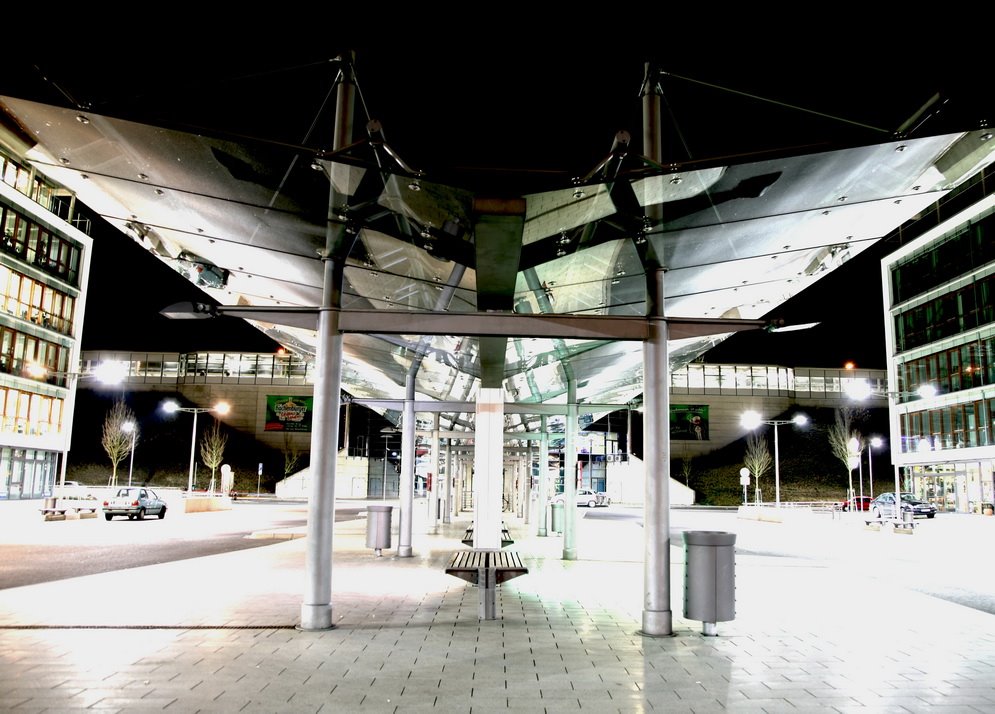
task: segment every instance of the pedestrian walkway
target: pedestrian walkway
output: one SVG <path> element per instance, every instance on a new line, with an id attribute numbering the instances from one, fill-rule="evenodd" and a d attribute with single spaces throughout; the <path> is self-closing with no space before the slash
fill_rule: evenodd
<path id="1" fill-rule="evenodd" d="M 506 513 L 505 521 L 530 572 L 499 587 L 496 620 L 478 620 L 478 589 L 443 572 L 448 555 L 457 548 L 470 516 L 431 529 L 416 517 L 412 557 L 396 558 L 397 541 L 379 558 L 365 544 L 365 519 L 336 522 L 333 549 L 333 630 L 310 632 L 297 630 L 304 587 L 306 539 L 275 532 L 272 546 L 0 591 L 0 710 L 16 712 L 69 711 L 88 708 L 127 712 L 576 712 L 772 712 L 824 710 L 846 712 L 995 712 L 995 616 L 848 569 L 835 560 L 843 548 L 887 547 L 899 557 L 926 542 L 825 519 L 807 524 L 751 522 L 728 515 L 672 512 L 671 573 L 673 636 L 652 638 L 640 634 L 643 588 L 642 519 L 614 508 L 578 511 L 577 560 L 562 561 L 562 538 L 529 536 L 536 526 Z M 736 531 L 736 612 L 734 620 L 717 623 L 716 636 L 704 636 L 701 622 L 683 618 L 684 552 L 679 530 Z M 765 552 L 783 540 L 818 544 L 816 557 L 771 556 Z"/>

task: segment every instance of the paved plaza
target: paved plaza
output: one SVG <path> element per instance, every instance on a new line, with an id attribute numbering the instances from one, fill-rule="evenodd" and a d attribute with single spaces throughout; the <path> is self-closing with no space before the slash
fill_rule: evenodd
<path id="1" fill-rule="evenodd" d="M 995 712 L 995 615 L 908 587 L 909 582 L 875 576 L 874 559 L 885 558 L 943 576 L 945 548 L 930 534 L 965 527 L 979 562 L 988 561 L 995 519 L 941 515 L 909 536 L 869 530 L 855 521 L 819 516 L 768 524 L 726 513 L 674 510 L 671 516 L 672 637 L 640 635 L 643 591 L 642 521 L 639 510 L 613 506 L 593 511 L 578 509 L 577 560 L 562 560 L 562 537 L 529 535 L 536 527 L 509 513 L 504 518 L 530 572 L 499 587 L 496 620 L 480 620 L 477 588 L 444 572 L 447 557 L 458 548 L 470 515 L 432 529 L 416 516 L 412 558 L 399 558 L 389 549 L 379 558 L 365 545 L 366 517 L 336 523 L 333 547 L 333 630 L 298 631 L 305 574 L 305 529 L 254 534 L 275 541 L 264 547 L 0 591 L 0 711 L 22 712 L 115 711 L 128 712 L 652 712 Z M 735 619 L 716 624 L 716 636 L 705 636 L 701 622 L 684 618 L 684 529 L 736 532 Z M 99 527 L 103 522 L 45 523 L 44 528 Z M 995 581 L 979 567 L 974 588 Z"/>

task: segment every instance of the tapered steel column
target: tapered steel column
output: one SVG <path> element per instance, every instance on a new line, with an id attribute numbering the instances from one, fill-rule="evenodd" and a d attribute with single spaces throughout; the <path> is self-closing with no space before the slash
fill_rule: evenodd
<path id="1" fill-rule="evenodd" d="M 442 492 L 441 482 L 439 470 L 440 462 L 440 448 L 439 425 L 440 416 L 436 411 L 434 419 L 431 448 L 431 469 L 431 487 L 428 492 L 429 507 L 428 511 L 429 527 L 433 533 L 437 525 L 439 513 L 439 496 Z"/>
<path id="2" fill-rule="evenodd" d="M 567 560 L 575 560 L 577 556 L 576 538 L 577 502 L 576 488 L 577 470 L 576 438 L 578 423 L 578 410 L 576 400 L 576 383 L 572 376 L 568 377 L 567 401 L 567 411 L 565 427 L 564 454 L 564 527 L 562 559 Z"/>
<path id="3" fill-rule="evenodd" d="M 444 507 L 442 519 L 445 524 L 451 523 L 451 517 L 453 505 L 453 485 L 454 479 L 453 466 L 452 447 L 453 439 L 447 439 L 446 451 L 445 474 Z"/>
<path id="4" fill-rule="evenodd" d="M 548 482 L 549 478 L 548 456 L 548 438 L 546 416 L 541 416 L 541 429 L 539 454 L 538 485 L 537 505 L 539 509 L 538 516 L 538 526 L 537 535 L 543 537 L 548 535 L 547 531 L 549 514 L 547 504 L 549 496 Z"/>
<path id="5" fill-rule="evenodd" d="M 398 557 L 412 557 L 412 538 L 414 487 L 415 449 L 415 435 L 414 388 L 415 380 L 414 375 L 408 374 L 406 378 L 406 396 L 403 409 L 402 426 L 402 439 L 401 470 L 399 492 L 400 515 Z"/>
<path id="6" fill-rule="evenodd" d="M 336 261 L 336 249 L 342 228 L 334 213 L 341 197 L 331 183 L 329 196 L 324 265 L 322 305 L 319 313 L 310 461 L 311 484 L 308 506 L 307 541 L 305 559 L 305 591 L 301 609 L 300 630 L 327 630 L 333 627 L 331 594 L 332 588 L 332 548 L 334 517 L 334 487 L 337 462 L 343 337 L 339 330 L 339 312 L 344 264 Z M 344 67 L 338 84 L 333 148 L 338 149 L 351 143 L 354 91 L 351 62 Z"/>
<path id="7" fill-rule="evenodd" d="M 672 622 L 670 581 L 669 484 L 670 480 L 668 331 L 665 315 L 664 265 L 651 236 L 644 236 L 647 294 L 646 312 L 649 323 L 649 337 L 644 343 L 644 369 L 643 460 L 645 468 L 645 513 L 644 518 L 645 562 L 644 571 L 645 591 L 641 633 L 654 636 L 672 635 Z M 662 164 L 661 95 L 657 74 L 648 64 L 643 96 L 644 152 L 647 157 Z M 650 225 L 660 218 L 660 205 L 651 205 L 646 209 Z"/>

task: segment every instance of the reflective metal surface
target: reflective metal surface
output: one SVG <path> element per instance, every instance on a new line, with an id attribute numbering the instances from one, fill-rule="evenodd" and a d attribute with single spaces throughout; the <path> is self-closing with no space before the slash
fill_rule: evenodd
<path id="1" fill-rule="evenodd" d="M 646 315 L 647 267 L 655 255 L 666 268 L 665 316 L 692 319 L 758 319 L 855 256 L 990 162 L 994 142 L 984 142 L 982 131 L 903 139 L 810 154 L 772 155 L 739 163 L 661 168 L 637 160 L 613 172 L 544 192 L 494 197 L 435 182 L 397 162 L 371 126 L 366 139 L 337 154 L 184 132 L 3 96 L 0 105 L 33 145 L 27 155 L 37 170 L 78 193 L 79 199 L 197 285 L 222 306 L 313 307 L 321 305 L 326 228 L 332 227 L 336 259 L 344 266 L 342 310 L 441 312 L 466 315 L 501 313 L 640 317 Z M 510 403 L 564 402 L 570 373 L 580 402 L 627 403 L 642 393 L 642 346 L 638 340 L 529 337 L 385 333 L 345 334 L 342 388 L 357 398 L 404 399 L 406 376 L 414 370 L 417 399 L 473 400 L 483 380 L 502 385 Z M 309 322 L 255 320 L 250 321 L 296 354 L 314 355 L 317 334 Z M 687 364 L 732 333 L 716 327 L 702 335 L 673 329 L 669 346 L 670 368 Z M 538 428 L 539 417 L 515 416 L 514 429 Z M 464 427 L 467 420 L 443 413 L 440 429 Z"/>

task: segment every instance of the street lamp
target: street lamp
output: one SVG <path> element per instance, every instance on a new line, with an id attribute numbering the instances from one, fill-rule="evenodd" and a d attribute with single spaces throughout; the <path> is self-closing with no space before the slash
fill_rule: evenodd
<path id="1" fill-rule="evenodd" d="M 777 508 L 780 508 L 779 452 L 778 431 L 778 425 L 793 424 L 800 426 L 807 424 L 808 418 L 803 414 L 796 414 L 791 420 L 776 420 L 778 419 L 766 420 L 762 419 L 759 413 L 754 411 L 747 411 L 742 414 L 741 419 L 741 424 L 746 428 L 752 430 L 762 424 L 772 425 L 774 428 L 774 449 L 775 471 L 775 503 Z"/>
<path id="2" fill-rule="evenodd" d="M 880 437 L 874 436 L 869 440 L 868 451 L 869 475 L 870 497 L 874 499 L 873 474 L 873 470 L 872 457 L 874 448 L 879 448 L 883 445 L 883 441 Z"/>
<path id="3" fill-rule="evenodd" d="M 162 404 L 163 410 L 171 414 L 177 412 L 188 412 L 194 414 L 193 423 L 187 493 L 191 494 L 193 490 L 193 479 L 195 459 L 195 454 L 197 427 L 197 418 L 199 413 L 210 412 L 215 412 L 222 415 L 227 414 L 230 410 L 230 405 L 226 402 L 219 402 L 212 407 L 203 408 L 195 407 L 181 407 L 176 401 L 168 401 Z"/>
<path id="4" fill-rule="evenodd" d="M 388 445 L 391 434 L 397 433 L 398 429 L 391 427 L 383 427 L 380 432 L 384 435 L 385 443 L 385 447 L 383 459 L 382 495 L 382 500 L 386 500 L 387 465 L 388 449 Z"/>
<path id="5" fill-rule="evenodd" d="M 43 364 L 36 361 L 29 361 L 25 366 L 25 371 L 28 376 L 34 379 L 46 379 L 50 377 L 66 377 L 69 396 L 67 401 L 68 415 L 64 428 L 67 447 L 72 435 L 75 406 L 76 380 L 85 376 L 92 376 L 104 384 L 115 385 L 124 381 L 128 374 L 129 363 L 119 361 L 107 361 L 97 364 L 91 372 L 84 373 L 78 372 L 65 372 L 51 371 Z M 61 452 L 59 483 L 60 487 L 64 487 L 66 474 L 68 455 L 68 448 Z"/>
<path id="6" fill-rule="evenodd" d="M 131 433 L 131 439 L 128 486 L 132 487 L 132 481 L 134 454 L 135 450 L 137 433 L 138 431 L 136 422 L 128 421 L 121 424 L 121 429 L 126 433 Z"/>
<path id="7" fill-rule="evenodd" d="M 844 385 L 844 389 L 849 397 L 856 400 L 863 400 L 870 396 L 884 396 L 896 402 L 902 398 L 915 396 L 921 399 L 928 399 L 934 397 L 937 393 L 937 389 L 931 384 L 924 384 L 911 391 L 890 391 L 884 392 L 872 390 L 867 380 L 855 380 Z M 899 470 L 897 465 L 894 470 L 894 490 L 896 501 L 896 517 L 900 518 L 901 491 L 899 479 Z M 901 437 L 896 426 L 896 422 L 892 420 L 892 444 L 901 443 Z M 889 404 L 890 418 L 894 418 Z M 878 444 L 872 444 L 872 446 L 880 446 L 880 439 Z"/>

